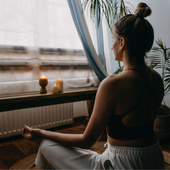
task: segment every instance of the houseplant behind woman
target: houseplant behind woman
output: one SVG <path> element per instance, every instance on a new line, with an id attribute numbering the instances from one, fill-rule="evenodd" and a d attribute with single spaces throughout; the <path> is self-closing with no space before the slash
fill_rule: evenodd
<path id="1" fill-rule="evenodd" d="M 25 125 L 23 131 L 23 136 L 28 139 L 40 138 L 45 139 L 41 142 L 35 163 L 38 167 L 43 169 L 47 168 L 66 169 L 164 169 L 164 161 L 162 151 L 153 130 L 153 123 L 156 116 L 156 112 L 162 101 L 164 94 L 163 82 L 159 74 L 145 65 L 144 58 L 145 54 L 151 49 L 154 37 L 153 29 L 150 23 L 144 18 L 151 14 L 151 9 L 144 3 L 139 3 L 135 12 L 135 15 L 130 14 L 123 17 L 115 24 L 112 30 L 113 38 L 113 44 L 112 48 L 115 55 L 115 59 L 124 63 L 124 69 L 121 74 L 107 77 L 100 85 L 96 97 L 93 111 L 90 120 L 84 133 L 80 135 L 64 134 L 37 129 L 33 129 Z M 89 150 L 98 140 L 102 134 L 106 127 L 108 138 L 108 146 L 102 155 Z"/>

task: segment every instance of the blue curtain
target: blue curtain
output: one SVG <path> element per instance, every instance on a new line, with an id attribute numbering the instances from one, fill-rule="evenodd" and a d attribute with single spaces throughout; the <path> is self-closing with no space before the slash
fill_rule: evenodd
<path id="1" fill-rule="evenodd" d="M 99 58 L 102 63 L 102 64 L 106 71 L 106 63 L 104 49 L 103 34 L 102 21 L 101 19 L 99 25 L 97 25 L 97 19 L 95 19 L 96 34 L 97 40 L 98 54 Z"/>
<path id="2" fill-rule="evenodd" d="M 81 3 L 80 0 L 67 0 L 71 13 L 72 17 L 76 27 L 85 52 L 89 62 L 95 73 L 100 81 L 101 81 L 108 76 L 108 75 L 105 69 L 106 67 L 105 60 L 103 60 L 104 54 L 103 48 L 102 45 L 104 44 L 100 44 L 100 47 L 98 52 L 101 57 L 101 60 L 104 61 L 102 65 L 102 63 L 99 58 L 99 56 L 98 56 L 91 40 L 91 39 L 87 26 L 83 13 L 83 11 L 81 7 Z M 101 27 L 99 27 L 99 32 L 101 31 Z M 98 40 L 99 42 L 99 39 Z M 101 48 L 103 49 L 100 49 Z"/>

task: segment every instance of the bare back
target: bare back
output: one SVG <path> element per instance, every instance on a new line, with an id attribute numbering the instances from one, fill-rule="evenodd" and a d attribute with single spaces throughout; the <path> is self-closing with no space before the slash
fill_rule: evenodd
<path id="1" fill-rule="evenodd" d="M 161 103 L 164 93 L 163 85 L 162 80 L 159 74 L 153 70 L 148 68 L 144 70 L 139 71 L 144 75 L 145 79 L 138 73 L 133 70 L 128 70 L 124 71 L 120 74 L 115 77 L 112 78 L 117 80 L 119 83 L 118 89 L 113 89 L 119 92 L 119 97 L 116 106 L 114 107 L 113 114 L 116 115 L 122 115 L 128 111 L 132 109 L 128 114 L 123 117 L 122 121 L 125 126 L 129 127 L 133 127 L 142 125 L 148 123 L 146 122 L 154 121 L 157 115 L 157 110 L 159 106 Z M 151 145 L 156 142 L 156 138 L 155 135 L 153 135 L 146 138 L 147 139 L 129 140 L 121 140 L 115 139 L 109 136 L 108 137 L 109 141 L 112 145 L 135 146 L 147 146 Z M 136 109 L 134 107 L 137 105 Z"/>

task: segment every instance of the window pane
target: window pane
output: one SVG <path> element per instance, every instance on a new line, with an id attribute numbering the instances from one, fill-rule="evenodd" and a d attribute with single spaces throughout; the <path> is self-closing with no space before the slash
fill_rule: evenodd
<path id="1" fill-rule="evenodd" d="M 67 2 L 67 0 L 37 0 L 39 1 L 33 0 L 0 0 L 0 44 L 26 46 L 32 46 L 34 45 L 42 47 L 62 48 L 71 49 L 83 49 L 82 45 L 80 41 L 74 24 L 70 12 Z"/>
<path id="2" fill-rule="evenodd" d="M 83 48 L 76 29 L 66 0 L 0 0 L 0 72 L 0 89 L 2 86 L 7 89 L 6 82 L 10 85 L 14 83 L 18 88 L 17 92 L 22 91 L 22 92 L 39 90 L 39 84 L 37 83 L 35 87 L 31 83 L 38 80 L 40 76 L 45 75 L 49 80 L 53 81 L 57 78 L 70 79 L 79 79 L 77 83 L 81 83 L 80 79 L 83 80 L 83 84 L 88 82 L 87 76 L 88 78 L 90 74 L 87 59 L 84 53 Z M 51 88 L 49 83 L 48 89 Z M 13 93 L 16 92 L 14 87 Z M 9 93 L 6 89 L 5 93 Z M 30 82 L 29 86 L 27 82 Z"/>

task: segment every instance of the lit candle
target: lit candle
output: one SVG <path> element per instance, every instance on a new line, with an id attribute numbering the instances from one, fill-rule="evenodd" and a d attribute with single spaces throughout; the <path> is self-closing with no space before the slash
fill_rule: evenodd
<path id="1" fill-rule="evenodd" d="M 58 88 L 59 92 L 63 92 L 63 79 L 59 78 L 57 79 L 56 80 L 56 84 Z"/>
<path id="2" fill-rule="evenodd" d="M 56 84 L 51 88 L 51 92 L 54 94 L 59 92 L 59 89 L 57 85 Z"/>
<path id="3" fill-rule="evenodd" d="M 48 83 L 48 81 L 47 77 L 45 77 L 44 75 L 40 77 L 39 82 L 40 87 L 41 85 L 40 93 L 47 93 L 46 87 Z"/>

